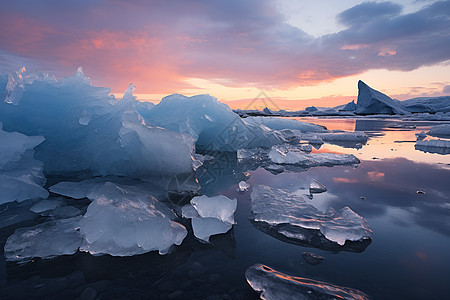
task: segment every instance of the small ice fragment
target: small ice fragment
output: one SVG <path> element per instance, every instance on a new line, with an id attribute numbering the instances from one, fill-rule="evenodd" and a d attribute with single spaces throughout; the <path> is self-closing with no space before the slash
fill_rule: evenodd
<path id="1" fill-rule="evenodd" d="M 327 188 L 322 184 L 315 179 L 313 178 L 310 184 L 309 191 L 311 194 L 314 193 L 322 193 L 327 191 Z"/>
<path id="2" fill-rule="evenodd" d="M 244 181 L 240 181 L 239 184 L 239 190 L 240 192 L 244 192 L 248 191 L 249 187 L 250 189 L 250 184 L 249 184 Z"/>
<path id="3" fill-rule="evenodd" d="M 426 194 L 426 192 L 421 190 L 417 190 L 416 193 L 419 194 Z"/>
<path id="4" fill-rule="evenodd" d="M 308 263 L 312 265 L 316 265 L 321 263 L 324 259 L 325 258 L 317 254 L 309 252 L 303 252 L 302 255 L 303 259 Z"/>
<path id="5" fill-rule="evenodd" d="M 415 135 L 417 139 L 417 141 L 420 141 L 426 138 L 427 134 L 423 131 L 419 132 L 421 133 L 416 133 Z"/>
<path id="6" fill-rule="evenodd" d="M 182 207 L 182 217 L 185 218 L 192 218 L 199 217 L 199 215 L 197 211 L 191 204 L 188 204 Z"/>

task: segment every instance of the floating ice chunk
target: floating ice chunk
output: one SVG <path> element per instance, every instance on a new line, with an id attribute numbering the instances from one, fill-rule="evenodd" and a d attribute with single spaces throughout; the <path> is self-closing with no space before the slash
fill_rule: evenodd
<path id="1" fill-rule="evenodd" d="M 415 149 L 420 151 L 434 153 L 446 155 L 444 154 L 450 154 L 450 140 L 443 140 L 437 139 L 439 140 L 418 140 L 415 145 Z"/>
<path id="2" fill-rule="evenodd" d="M 196 141 L 197 149 L 236 151 L 241 148 L 268 147 L 283 142 L 281 135 L 263 126 L 247 123 L 236 114 L 225 104 L 220 102 L 215 98 L 208 95 L 200 95 L 189 97 L 177 94 L 173 94 L 164 98 L 156 105 L 151 109 L 141 113 L 147 124 L 155 125 L 178 132 L 189 134 Z"/>
<path id="3" fill-rule="evenodd" d="M 244 192 L 248 191 L 249 187 L 250 189 L 250 184 L 249 184 L 244 181 L 240 181 L 239 184 L 239 190 L 240 192 Z"/>
<path id="4" fill-rule="evenodd" d="M 4 128 L 9 131 L 17 131 L 27 135 L 42 135 L 46 140 L 36 148 L 36 158 L 43 162 L 46 174 L 59 174 L 70 172 L 90 172 L 94 175 L 117 175 L 143 179 L 156 175 L 166 175 L 171 176 L 181 173 L 188 173 L 193 171 L 194 140 L 189 136 L 161 128 L 143 125 L 135 106 L 137 102 L 132 95 L 132 86 L 127 89 L 123 101 L 118 101 L 110 93 L 110 89 L 92 86 L 80 68 L 74 76 L 57 81 L 39 76 L 23 86 L 23 95 L 10 96 L 15 99 L 8 102 L 0 102 L 0 119 L 4 124 Z M 14 94 L 13 90 L 22 89 L 21 85 L 16 85 L 12 88 L 10 95 Z"/>
<path id="5" fill-rule="evenodd" d="M 427 134 L 431 136 L 446 138 L 450 137 L 450 124 L 443 124 L 441 125 L 433 126 Z"/>
<path id="6" fill-rule="evenodd" d="M 337 243 L 339 246 L 343 246 L 347 241 L 360 241 L 370 238 L 372 232 L 369 227 L 367 221 L 347 207 L 345 207 L 338 212 L 331 209 L 325 214 L 306 202 L 302 196 L 290 193 L 287 191 L 273 188 L 266 186 L 254 186 L 251 195 L 251 208 L 252 214 L 251 219 L 256 222 L 262 222 L 268 225 L 271 231 L 275 231 L 287 237 L 291 238 L 299 233 L 303 235 L 308 234 L 307 240 L 313 239 L 311 230 L 319 231 L 324 235 L 327 240 Z M 280 232 L 281 229 L 284 232 L 293 233 L 289 236 Z M 300 229 L 308 229 L 304 232 Z"/>
<path id="7" fill-rule="evenodd" d="M 13 201 L 21 201 L 34 198 L 48 198 L 48 192 L 42 186 L 45 184 L 46 180 L 43 174 L 43 167 L 42 163 L 34 158 L 34 148 L 43 142 L 44 138 L 40 136 L 28 136 L 15 132 L 7 132 L 2 130 L 2 123 L 0 123 L 0 204 Z"/>
<path id="8" fill-rule="evenodd" d="M 61 182 L 57 184 L 50 187 L 49 190 L 54 193 L 68 197 L 76 199 L 80 199 L 88 197 L 88 196 L 91 191 L 99 186 L 99 183 L 93 180 L 85 180 L 80 182 Z"/>
<path id="9" fill-rule="evenodd" d="M 427 134 L 423 131 L 419 132 L 421 133 L 416 133 L 415 135 L 417 139 L 417 141 L 420 141 L 426 138 Z"/>
<path id="10" fill-rule="evenodd" d="M 216 218 L 209 217 L 205 218 L 198 218 L 194 217 L 192 220 L 192 225 L 194 234 L 197 238 L 205 241 L 209 241 L 210 236 L 213 235 L 224 233 L 228 232 L 232 227 L 232 223 L 224 222 Z"/>
<path id="11" fill-rule="evenodd" d="M 302 255 L 303 259 L 308 263 L 312 265 L 316 265 L 321 263 L 324 259 L 325 258 L 317 254 L 309 252 L 303 252 Z"/>
<path id="12" fill-rule="evenodd" d="M 197 211 L 202 218 L 212 217 L 228 223 L 234 224 L 234 213 L 236 209 L 237 205 L 237 199 L 230 199 L 227 197 L 222 195 L 211 197 L 206 196 L 202 195 L 193 198 L 190 202 Z"/>
<path id="13" fill-rule="evenodd" d="M 371 88 L 360 80 L 358 83 L 358 92 L 357 107 L 355 112 L 358 114 L 411 114 L 397 101 L 392 99 L 386 95 L 382 93 Z"/>
<path id="14" fill-rule="evenodd" d="M 407 110 L 413 113 L 431 113 L 446 112 L 450 112 L 450 96 L 444 96 L 440 97 L 422 97 L 414 98 L 406 100 L 400 102 L 405 108 Z"/>
<path id="15" fill-rule="evenodd" d="M 271 129 L 278 130 L 289 129 L 293 130 L 297 130 L 303 133 L 312 132 L 325 132 L 326 128 L 323 126 L 291 119 L 285 119 L 277 117 L 249 117 L 244 119 L 247 124 L 259 125 L 263 125 Z"/>
<path id="16" fill-rule="evenodd" d="M 340 155 L 341 154 L 323 153 L 313 153 L 307 154 L 303 152 L 299 151 L 293 147 L 288 147 L 282 145 L 278 146 L 273 146 L 267 155 L 272 163 L 281 164 L 285 164 L 298 165 L 306 167 L 321 166 L 346 165 L 351 164 L 357 164 L 361 162 L 353 155 L 346 154 Z"/>
<path id="17" fill-rule="evenodd" d="M 195 197 L 189 202 L 192 204 L 182 207 L 182 213 L 183 217 L 192 219 L 192 224 L 194 235 L 198 238 L 205 241 L 209 241 L 210 236 L 216 234 L 225 233 L 229 231 L 234 223 L 234 215 L 237 205 L 237 199 L 230 199 L 227 197 L 222 195 L 210 197 L 204 195 Z"/>
<path id="18" fill-rule="evenodd" d="M 257 264 L 248 268 L 245 273 L 246 280 L 254 290 L 261 293 L 260 298 L 268 300 L 307 299 L 345 299 L 370 300 L 369 296 L 358 290 L 334 285 L 328 283 L 300 277 L 291 276 L 277 271 L 267 266 L 261 264 Z"/>
<path id="19" fill-rule="evenodd" d="M 46 222 L 32 227 L 20 228 L 15 231 L 7 240 L 4 248 L 6 260 L 15 260 L 30 259 L 35 257 L 48 258 L 63 255 L 70 255 L 75 253 L 81 244 L 81 238 L 79 232 L 79 225 L 81 216 L 77 217 Z"/>
<path id="20" fill-rule="evenodd" d="M 86 213 L 80 223 L 80 231 L 83 241 L 80 250 L 96 254 L 109 254 L 115 256 L 128 256 L 158 250 L 161 255 L 167 253 L 173 245 L 180 245 L 187 234 L 185 227 L 172 220 L 175 216 L 168 207 L 143 191 L 135 188 L 106 182 L 101 188 L 95 189 L 95 193 L 88 195 L 95 199 L 89 206 Z"/>
<path id="21" fill-rule="evenodd" d="M 53 199 L 49 200 L 42 200 L 37 203 L 30 208 L 31 211 L 35 213 L 39 213 L 55 209 L 56 208 L 62 204 L 62 203 L 61 199 Z"/>
<path id="22" fill-rule="evenodd" d="M 312 179 L 311 184 L 310 182 L 309 192 L 312 193 L 322 193 L 327 191 L 327 188 L 322 184 L 315 179 Z"/>

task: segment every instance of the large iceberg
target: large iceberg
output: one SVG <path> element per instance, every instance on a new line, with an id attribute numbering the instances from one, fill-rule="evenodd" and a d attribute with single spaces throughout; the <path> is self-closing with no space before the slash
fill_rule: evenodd
<path id="1" fill-rule="evenodd" d="M 410 114 L 399 102 L 380 92 L 371 88 L 366 84 L 360 80 L 358 82 L 358 96 L 355 113 L 360 114 Z"/>
<path id="2" fill-rule="evenodd" d="M 88 77 L 83 74 L 80 67 L 75 75 L 58 81 L 42 74 L 29 73 L 24 69 L 9 78 L 5 103 L 0 101 L 0 118 L 6 131 L 16 131 L 30 136 L 39 134 L 46 139 L 37 147 L 35 157 L 43 162 L 45 173 L 52 174 L 61 174 L 69 172 L 87 172 L 93 175 L 117 175 L 143 178 L 161 174 L 171 176 L 175 174 L 193 172 L 194 140 L 188 135 L 152 126 L 145 126 L 135 107 L 137 102 L 132 94 L 134 86 L 130 85 L 121 101 L 117 101 L 110 93 L 110 89 L 92 86 Z"/>
<path id="3" fill-rule="evenodd" d="M 24 260 L 36 257 L 45 258 L 50 258 L 56 256 L 74 254 L 78 249 L 81 243 L 81 239 L 79 231 L 81 216 L 71 218 L 50 221 L 30 227 L 20 228 L 15 231 L 7 240 L 4 248 L 6 260 Z"/>
<path id="4" fill-rule="evenodd" d="M 370 300 L 369 296 L 359 290 L 335 285 L 328 283 L 306 278 L 292 276 L 282 273 L 262 264 L 257 264 L 248 268 L 245 273 L 246 280 L 254 290 L 261 293 L 259 298 L 268 300 L 309 299 L 335 299 L 358 300 Z"/>
<path id="5" fill-rule="evenodd" d="M 93 201 L 89 206 L 86 213 L 80 222 L 80 233 L 83 239 L 80 250 L 95 254 L 109 254 L 115 256 L 129 256 L 157 250 L 161 254 L 167 254 L 173 245 L 179 245 L 187 235 L 187 231 L 184 226 L 174 221 L 176 216 L 167 206 L 138 188 L 106 182 L 90 192 L 88 196 Z"/>
<path id="6" fill-rule="evenodd" d="M 208 241 L 211 235 L 225 233 L 229 231 L 234 223 L 234 215 L 237 205 L 237 199 L 230 199 L 227 197 L 222 195 L 210 197 L 204 195 L 195 197 L 190 202 L 190 203 L 182 208 L 182 213 L 183 217 L 192 219 L 192 224 L 194 235 L 201 240 Z"/>
<path id="7" fill-rule="evenodd" d="M 0 204 L 13 201 L 21 201 L 34 198 L 48 198 L 48 192 L 42 186 L 45 184 L 46 180 L 43 174 L 43 164 L 34 158 L 34 148 L 44 141 L 43 136 L 26 136 L 17 132 L 7 132 L 2 130 L 2 124 L 0 121 Z"/>
<path id="8" fill-rule="evenodd" d="M 357 251 L 348 247 L 346 248 L 342 246 L 350 246 L 351 242 L 360 242 L 365 244 L 370 238 L 372 232 L 366 220 L 353 211 L 349 207 L 345 207 L 337 212 L 331 208 L 325 213 L 321 212 L 312 205 L 307 203 L 307 200 L 300 196 L 281 189 L 272 188 L 267 186 L 254 186 L 251 195 L 251 220 L 256 223 L 256 227 L 264 231 L 272 232 L 282 236 L 285 240 L 300 244 L 312 246 L 329 250 L 335 250 L 339 249 L 353 251 Z"/>
<path id="9" fill-rule="evenodd" d="M 162 127 L 174 131 L 187 134 L 193 137 L 196 142 L 197 149 L 201 151 L 210 150 L 230 151 L 234 152 L 241 148 L 267 147 L 284 142 L 282 136 L 277 132 L 265 127 L 245 122 L 225 104 L 220 102 L 215 98 L 208 95 L 198 95 L 189 97 L 178 94 L 173 94 L 162 99 L 160 103 L 148 110 L 140 112 L 147 124 Z"/>

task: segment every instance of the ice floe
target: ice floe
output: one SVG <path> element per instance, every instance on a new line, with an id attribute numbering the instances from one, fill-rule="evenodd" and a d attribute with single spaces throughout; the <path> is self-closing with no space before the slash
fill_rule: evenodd
<path id="1" fill-rule="evenodd" d="M 439 140 L 418 140 L 415 145 L 415 149 L 418 150 L 425 152 L 441 154 L 446 155 L 446 154 L 450 154 L 450 140 L 443 140 L 437 139 Z"/>
<path id="2" fill-rule="evenodd" d="M 259 298 L 268 300 L 307 299 L 342 299 L 367 300 L 371 298 L 364 293 L 358 290 L 350 288 L 338 286 L 324 282 L 301 277 L 291 276 L 277 271 L 267 266 L 261 264 L 257 264 L 248 268 L 245 273 L 246 280 L 254 290 L 261 293 Z"/>
<path id="3" fill-rule="evenodd" d="M 227 197 L 222 195 L 210 197 L 204 195 L 202 196 L 194 197 L 190 202 L 190 203 L 182 208 L 182 213 L 183 217 L 192 219 L 192 224 L 194 235 L 201 240 L 208 242 L 211 235 L 219 234 L 228 232 L 232 227 L 234 223 L 234 213 L 237 207 L 237 199 L 230 199 Z"/>
<path id="4" fill-rule="evenodd" d="M 427 133 L 428 135 L 436 137 L 449 138 L 450 138 L 450 124 L 440 124 L 442 125 L 438 125 L 431 127 L 431 128 Z"/>
<path id="5" fill-rule="evenodd" d="M 63 255 L 70 255 L 75 253 L 80 246 L 82 240 L 79 231 L 81 215 L 73 218 L 56 220 L 50 221 L 30 227 L 20 228 L 15 231 L 7 240 L 4 248 L 6 260 L 23 260 L 30 259 L 35 257 L 46 258 Z"/>
<path id="6" fill-rule="evenodd" d="M 283 190 L 259 185 L 261 186 L 254 186 L 251 195 L 251 220 L 255 222 L 256 227 L 266 232 L 281 236 L 290 241 L 328 250 L 335 249 L 339 249 L 352 251 L 352 249 L 345 249 L 344 245 L 348 242 L 356 241 L 361 242 L 369 240 L 372 232 L 366 220 L 353 211 L 349 207 L 345 207 L 337 212 L 331 208 L 325 213 L 318 210 L 312 205 L 307 203 L 306 199 L 299 195 Z"/>

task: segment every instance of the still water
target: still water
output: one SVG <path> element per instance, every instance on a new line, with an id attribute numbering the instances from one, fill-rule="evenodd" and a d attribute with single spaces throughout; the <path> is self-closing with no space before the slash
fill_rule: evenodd
<path id="1" fill-rule="evenodd" d="M 414 149 L 415 133 L 428 130 L 435 123 L 427 122 L 405 122 L 392 120 L 318 119 L 309 118 L 305 121 L 323 125 L 329 129 L 362 130 L 370 136 L 369 142 L 358 149 L 325 144 L 314 152 L 352 153 L 361 160 L 360 166 L 316 167 L 300 173 L 286 172 L 275 175 L 261 168 L 255 170 L 240 170 L 236 165 L 236 159 L 227 155 L 221 156 L 221 167 L 209 170 L 214 176 L 203 183 L 202 192 L 211 195 L 219 193 L 239 200 L 235 218 L 237 223 L 229 233 L 211 237 L 212 244 L 202 244 L 194 238 L 191 231 L 181 246 L 175 248 L 171 254 L 164 256 L 153 253 L 124 258 L 106 256 L 96 257 L 83 253 L 47 260 L 38 259 L 24 264 L 5 262 L 3 255 L 3 244 L 16 227 L 10 226 L 1 230 L 0 299 L 69 299 L 73 298 L 96 299 L 259 299 L 258 295 L 248 286 L 244 274 L 247 268 L 256 263 L 264 264 L 284 273 L 318 280 L 363 291 L 374 299 L 445 299 L 450 293 L 450 156 L 423 152 Z M 366 219 L 373 231 L 372 242 L 362 253 L 341 251 L 333 252 L 291 244 L 277 239 L 255 228 L 249 220 L 250 210 L 250 192 L 242 193 L 237 191 L 238 173 L 249 171 L 251 177 L 247 182 L 253 186 L 259 184 L 286 189 L 301 195 L 307 194 L 312 177 L 327 187 L 327 192 L 314 195 L 310 203 L 322 210 L 332 207 L 337 210 L 347 206 Z M 310 265 L 301 257 L 304 251 L 318 254 L 326 258 L 319 265 Z M 19 227 L 32 225 L 34 221 L 24 221 Z M 189 228 L 189 220 L 182 223 Z"/>

